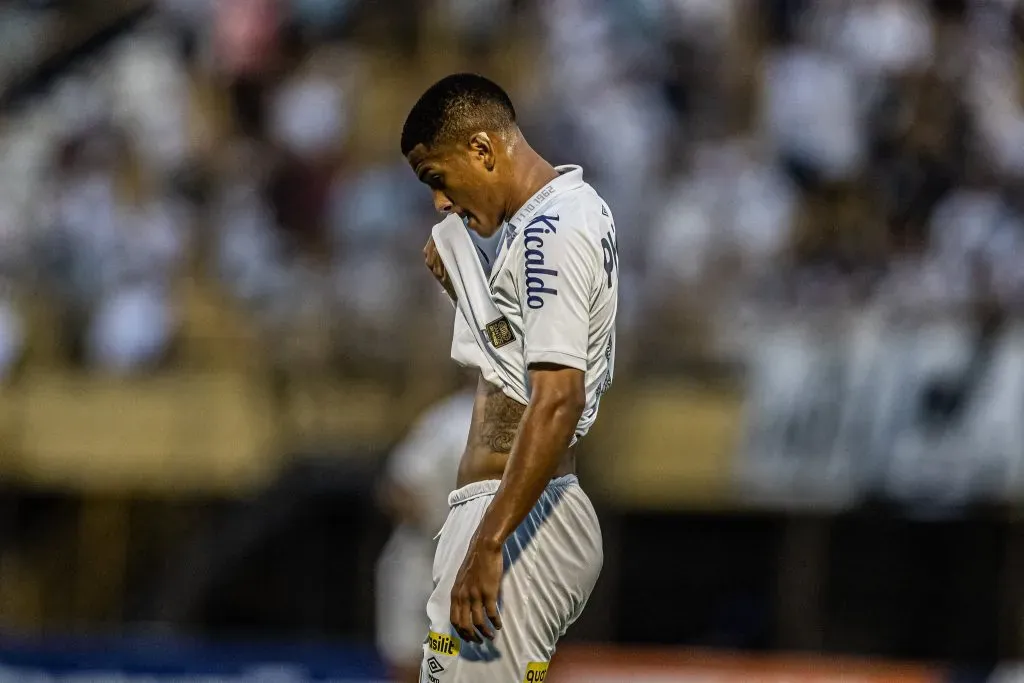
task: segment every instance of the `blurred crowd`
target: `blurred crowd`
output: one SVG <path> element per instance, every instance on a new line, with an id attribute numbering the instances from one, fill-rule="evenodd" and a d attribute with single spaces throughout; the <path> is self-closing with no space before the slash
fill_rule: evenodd
<path id="1" fill-rule="evenodd" d="M 0 377 L 11 372 L 33 342 L 25 308 L 44 300 L 59 313 L 57 335 L 68 362 L 119 373 L 146 372 L 172 357 L 181 314 L 180 282 L 197 278 L 213 282 L 277 350 L 310 329 L 337 355 L 387 361 L 407 357 L 411 344 L 432 343 L 444 354 L 444 324 L 424 337 L 424 320 L 444 316 L 444 302 L 421 271 L 419 253 L 433 219 L 429 199 L 398 153 L 399 126 L 409 104 L 444 70 L 475 70 L 495 76 L 511 89 L 527 136 L 555 163 L 582 163 L 588 179 L 607 197 L 621 227 L 624 336 L 667 353 L 689 353 L 710 328 L 703 354 L 726 348 L 737 311 L 800 306 L 940 309 L 979 302 L 1010 312 L 1024 302 L 1024 206 L 1017 191 L 1024 176 L 1024 104 L 1021 54 L 1024 8 L 1015 0 L 393 0 L 160 0 L 152 17 L 107 49 L 61 76 L 45 93 L 0 116 Z"/>

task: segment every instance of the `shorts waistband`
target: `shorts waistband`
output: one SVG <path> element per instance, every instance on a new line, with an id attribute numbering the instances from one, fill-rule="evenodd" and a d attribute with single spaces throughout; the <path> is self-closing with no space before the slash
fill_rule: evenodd
<path id="1" fill-rule="evenodd" d="M 454 507 L 473 499 L 494 494 L 500 486 L 500 480 L 484 480 L 471 483 L 450 493 L 448 497 L 448 506 Z M 577 475 L 570 474 L 552 479 L 545 488 L 549 489 L 555 487 L 566 487 L 580 484 Z"/>

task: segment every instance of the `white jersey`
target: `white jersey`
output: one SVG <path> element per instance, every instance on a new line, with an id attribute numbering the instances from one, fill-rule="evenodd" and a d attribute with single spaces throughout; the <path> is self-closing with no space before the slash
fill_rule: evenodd
<path id="1" fill-rule="evenodd" d="M 494 259 L 485 258 L 491 297 L 503 318 L 495 323 L 506 324 L 511 335 L 485 332 L 490 339 L 522 345 L 522 368 L 517 368 L 529 393 L 529 366 L 542 362 L 578 369 L 585 373 L 586 406 L 575 432 L 577 438 L 586 434 L 596 419 L 601 396 L 611 385 L 614 372 L 615 332 L 618 292 L 618 253 L 615 227 L 610 209 L 593 188 L 583 181 L 582 169 L 577 166 L 559 166 L 559 177 L 537 192 L 503 228 Z M 453 358 L 462 359 L 473 354 L 453 347 Z M 456 316 L 456 346 L 473 341 L 460 342 L 460 316 Z"/>
<path id="2" fill-rule="evenodd" d="M 407 436 L 391 455 L 387 468 L 387 478 L 415 495 L 425 504 L 423 528 L 431 537 L 441 527 L 448 513 L 447 496 L 455 488 L 458 466 L 466 446 L 473 412 L 474 391 L 464 391 L 443 400 L 431 408 L 419 418 Z"/>

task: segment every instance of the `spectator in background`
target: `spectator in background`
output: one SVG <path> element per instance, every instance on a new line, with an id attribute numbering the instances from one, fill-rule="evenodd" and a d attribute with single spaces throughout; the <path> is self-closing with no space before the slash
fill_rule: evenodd
<path id="1" fill-rule="evenodd" d="M 827 41 L 862 74 L 867 76 L 890 75 L 912 72 L 923 72 L 932 63 L 934 50 L 933 25 L 926 7 L 917 0 L 862 0 L 845 6 L 838 12 L 837 23 Z"/>
<path id="2" fill-rule="evenodd" d="M 265 135 L 266 121 L 267 93 L 275 69 L 281 57 L 281 32 L 284 19 L 280 0 L 215 0 L 213 48 L 215 69 L 226 83 L 235 121 L 241 134 L 261 139 Z"/>
<path id="3" fill-rule="evenodd" d="M 178 54 L 173 43 L 161 32 L 152 27 L 127 41 L 112 55 L 107 77 L 110 83 L 111 104 L 114 118 L 127 132 L 146 172 L 166 179 L 184 169 L 189 155 L 188 121 L 191 102 L 191 94 L 184 63 Z"/>
<path id="4" fill-rule="evenodd" d="M 94 366 L 111 372 L 122 373 L 155 368 L 169 351 L 179 325 L 173 297 L 178 272 L 182 265 L 188 238 L 187 214 L 163 187 L 145 186 L 146 179 L 138 179 L 130 195 L 121 201 L 117 216 L 116 248 L 121 258 L 104 299 L 95 313 L 88 339 L 88 357 Z"/>
<path id="5" fill-rule="evenodd" d="M 779 155 L 789 163 L 812 177 L 836 180 L 851 178 L 862 170 L 867 151 L 862 115 L 854 72 L 847 63 L 819 50 L 800 44 L 781 46 L 766 56 L 764 80 L 763 124 Z"/>
<path id="6" fill-rule="evenodd" d="M 549 94 L 545 104 L 553 104 L 563 111 L 577 141 L 592 182 L 620 215 L 629 215 L 638 223 L 644 222 L 649 206 L 644 189 L 656 184 L 665 162 L 667 140 L 671 139 L 672 113 L 663 91 L 642 67 L 647 56 L 636 47 L 635 35 L 618 30 L 613 6 L 596 0 L 559 0 L 542 5 L 542 25 L 546 31 L 547 68 L 544 72 L 545 89 Z M 608 130 L 617 130 L 615 137 L 601 133 Z"/>
<path id="7" fill-rule="evenodd" d="M 428 4 L 453 42 L 444 48 L 449 59 L 497 30 L 514 37 L 521 23 L 540 47 L 543 69 L 517 59 L 518 80 L 535 91 L 522 119 L 552 126 L 546 148 L 584 155 L 594 183 L 632 222 L 631 239 L 619 245 L 635 268 L 622 274 L 623 309 L 637 313 L 656 303 L 704 326 L 734 291 L 758 289 L 765 271 L 788 284 L 789 301 L 842 300 L 865 281 L 875 297 L 919 300 L 934 287 L 952 300 L 970 296 L 961 249 L 985 255 L 995 291 L 1017 298 L 1020 208 L 1012 190 L 1023 169 L 1024 112 L 1018 101 L 1017 2 L 878 0 L 833 3 L 786 0 L 752 4 L 733 0 L 648 0 L 631 4 L 598 0 L 553 0 L 542 2 L 439 0 Z M 348 159 L 349 137 L 364 121 L 359 108 L 374 107 L 385 80 L 421 63 L 403 61 L 395 23 L 411 4 L 321 0 L 160 0 L 164 20 L 144 26 L 100 61 L 63 82 L 49 99 L 61 105 L 36 111 L 27 125 L 42 139 L 55 127 L 83 140 L 108 108 L 134 141 L 141 163 L 158 187 L 192 159 L 187 119 L 191 77 L 161 29 L 172 26 L 209 40 L 205 51 L 230 96 L 241 137 L 259 141 L 244 164 L 212 180 L 221 190 L 213 216 L 221 268 L 229 287 L 261 321 L 274 320 L 284 336 L 304 306 L 345 322 L 354 341 L 371 353 L 401 359 L 408 350 L 397 331 L 423 312 L 430 293 L 396 278 L 393 264 L 416 258 L 406 233 L 433 220 L 407 201 L 416 190 L 382 158 Z M 321 42 L 332 33 L 316 26 L 348 21 L 383 26 L 382 40 L 364 46 L 369 58 Z M 992 173 L 984 188 L 964 178 L 963 160 L 973 156 Z M 380 79 L 372 97 L 349 74 L 358 59 Z M 99 184 L 93 179 L 62 180 L 61 204 L 75 204 L 72 195 Z M 9 173 L 8 187 L 20 197 L 37 173 Z M 81 286 L 69 290 L 68 301 L 102 288 L 75 270 Z M 294 55 L 287 49 L 292 20 L 304 30 Z M 214 158 L 217 165 L 237 152 L 233 135 Z M 10 135 L 14 147 L 38 145 L 19 133 Z M 613 124 L 622 133 L 610 142 L 599 134 Z M 996 203 L 1002 216 L 994 229 L 988 216 Z M 88 250 L 67 257 L 78 269 Z M 95 214 L 111 201 L 89 199 Z M 496 65 L 509 41 L 496 41 Z M 652 318 L 640 313 L 626 328 Z M 48 109 L 63 109 L 57 124 Z M 693 299 L 704 310 L 691 316 Z M 4 167 L 29 168 L 22 160 Z M 32 156 L 14 149 L 10 158 Z"/>
<path id="8" fill-rule="evenodd" d="M 325 257 L 329 248 L 327 219 L 329 196 L 347 140 L 349 123 L 349 94 L 347 90 L 350 78 L 347 54 L 320 48 L 304 58 L 270 95 L 268 125 L 269 138 L 279 155 L 270 179 L 269 196 L 275 211 L 277 224 L 297 251 L 316 258 Z"/>
<path id="9" fill-rule="evenodd" d="M 50 189 L 52 200 L 45 205 L 41 221 L 44 231 L 42 248 L 49 261 L 44 277 L 63 312 L 66 345 L 75 359 L 118 374 L 154 367 L 170 347 L 176 327 L 171 287 L 186 244 L 184 220 L 140 166 L 126 135 L 111 128 L 90 131 L 85 138 L 72 139 L 62 146 L 57 171 Z"/>
<path id="10" fill-rule="evenodd" d="M 243 135 L 232 139 L 225 147 L 214 217 L 219 230 L 217 250 L 220 273 L 231 290 L 252 313 L 271 344 L 276 360 L 290 366 L 299 359 L 286 348 L 316 339 L 316 346 L 322 350 L 331 334 L 329 265 L 334 247 L 330 225 L 330 196 L 337 179 L 348 136 L 352 61 L 350 52 L 318 47 L 290 63 L 274 77 L 274 87 L 265 91 L 266 116 L 259 136 Z"/>
<path id="11" fill-rule="evenodd" d="M 797 200 L 796 190 L 777 166 L 763 159 L 764 155 L 752 141 L 738 138 L 699 147 L 689 168 L 664 195 L 658 218 L 653 224 L 650 236 L 648 259 L 652 276 L 663 284 L 686 285 L 708 275 L 708 270 L 727 253 L 735 254 L 751 273 L 762 271 L 771 261 L 780 256 L 791 235 Z"/>
<path id="12" fill-rule="evenodd" d="M 330 206 L 333 248 L 332 276 L 337 305 L 344 311 L 352 334 L 347 341 L 353 345 L 352 349 L 374 357 L 399 358 L 406 351 L 407 335 L 390 333 L 410 321 L 411 305 L 424 290 L 415 286 L 407 270 L 397 270 L 393 264 L 407 262 L 416 257 L 415 241 L 407 238 L 417 226 L 430 226 L 437 217 L 423 213 L 414 177 L 411 182 L 404 163 L 398 162 L 366 167 L 339 181 L 333 186 Z"/>
<path id="13" fill-rule="evenodd" d="M 215 248 L 218 273 L 224 285 L 257 319 L 276 318 L 290 307 L 285 239 L 277 228 L 275 215 L 267 192 L 272 162 L 260 143 L 242 140 L 227 148 L 219 170 L 221 178 L 213 206 L 212 219 L 216 227 Z"/>

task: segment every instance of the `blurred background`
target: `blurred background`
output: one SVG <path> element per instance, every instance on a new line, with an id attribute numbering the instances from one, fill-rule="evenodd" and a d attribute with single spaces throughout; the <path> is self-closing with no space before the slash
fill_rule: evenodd
<path id="1" fill-rule="evenodd" d="M 386 672 L 375 647 L 374 571 L 392 524 L 376 496 L 388 456 L 421 413 L 460 385 L 448 359 L 452 310 L 422 265 L 421 249 L 436 217 L 397 147 L 407 109 L 431 82 L 455 70 L 483 72 L 510 90 L 528 139 L 553 163 L 579 163 L 617 215 L 622 275 L 617 382 L 580 454 L 581 476 L 602 517 L 607 562 L 596 593 L 551 670 L 553 682 L 736 681 L 1024 681 L 1024 562 L 1024 3 L 1006 0 L 2 0 L 0 21 L 0 680 L 287 680 L 384 681 Z"/>

